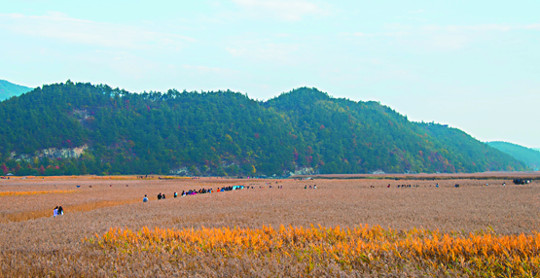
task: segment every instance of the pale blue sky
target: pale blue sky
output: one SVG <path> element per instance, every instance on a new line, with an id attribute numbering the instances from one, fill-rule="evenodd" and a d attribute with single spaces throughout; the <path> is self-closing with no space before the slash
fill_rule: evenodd
<path id="1" fill-rule="evenodd" d="M 503 140 L 531 147 L 540 147 L 540 128 L 537 124 L 540 114 L 540 1 L 472 1 L 309 1 L 305 0 L 153 1 L 128 1 L 0 0 L 0 64 L 2 68 L 0 78 L 23 85 L 33 86 L 70 80 L 106 84 L 135 92 L 148 91 L 229 89 L 247 94 L 252 98 L 265 100 L 300 86 L 317 87 L 333 96 L 359 100 L 377 100 L 416 121 L 433 121 L 460 128 L 481 141 Z"/>

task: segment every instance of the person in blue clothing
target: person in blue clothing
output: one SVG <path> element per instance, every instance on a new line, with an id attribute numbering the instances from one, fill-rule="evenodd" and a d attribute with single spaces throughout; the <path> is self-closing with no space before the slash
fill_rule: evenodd
<path id="1" fill-rule="evenodd" d="M 143 199 L 143 202 L 148 202 L 149 200 L 146 194 L 145 195 Z"/>

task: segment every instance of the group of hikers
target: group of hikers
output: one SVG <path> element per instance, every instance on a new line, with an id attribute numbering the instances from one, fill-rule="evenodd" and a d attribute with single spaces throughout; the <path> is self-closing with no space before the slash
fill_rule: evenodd
<path id="1" fill-rule="evenodd" d="M 64 210 L 63 210 L 62 206 L 56 206 L 53 211 L 53 217 L 59 216 L 64 214 Z"/>
<path id="2" fill-rule="evenodd" d="M 401 185 L 397 185 L 397 188 L 416 188 L 420 186 L 418 185 L 405 184 Z M 388 188 L 390 188 L 390 184 L 389 183 Z M 438 184 L 435 186 L 438 187 Z"/>
<path id="3" fill-rule="evenodd" d="M 187 191 L 183 190 L 180 195 L 181 196 L 182 197 L 190 195 L 204 194 L 216 192 L 221 192 L 237 190 L 244 189 L 254 189 L 254 187 L 252 186 L 234 185 L 235 186 L 218 187 L 216 191 L 215 192 L 213 188 L 202 188 L 198 190 L 194 189 L 187 190 Z M 167 199 L 165 194 L 160 192 L 157 196 L 157 200 Z M 143 197 L 143 202 L 148 202 L 149 200 L 147 195 L 145 194 L 144 199 Z M 179 195 L 177 192 L 174 192 L 173 195 L 174 198 L 177 198 Z"/>
<path id="4" fill-rule="evenodd" d="M 181 196 L 193 195 L 200 194 L 212 193 L 213 191 L 213 189 L 211 188 L 205 189 L 207 188 L 203 188 L 198 190 L 192 189 L 191 189 L 187 191 L 182 191 Z M 220 188 L 219 189 L 218 187 L 217 192 L 220 192 Z"/>
<path id="5" fill-rule="evenodd" d="M 197 189 L 192 189 L 185 191 L 183 191 L 179 194 L 176 192 L 173 193 L 173 197 L 176 198 L 180 195 L 181 197 L 195 195 L 199 194 L 214 193 L 230 191 L 244 189 L 255 189 L 254 185 L 249 186 L 239 185 L 233 185 L 235 186 L 218 187 L 214 192 L 214 188 L 203 188 L 196 190 Z M 315 184 L 313 185 L 305 185 L 303 189 L 317 189 L 317 185 Z M 157 196 L 157 200 L 166 199 L 166 195 L 160 192 Z M 143 202 L 148 202 L 149 200 L 146 194 L 143 199 Z M 283 189 L 283 185 L 278 185 L 274 188 Z M 269 189 L 272 189 L 273 187 L 270 183 L 267 183 Z M 264 188 L 263 186 L 259 186 L 260 189 Z"/>
<path id="6" fill-rule="evenodd" d="M 417 184 L 410 185 L 412 184 L 399 184 L 398 183 L 397 188 L 418 188 L 421 186 Z M 436 188 L 439 188 L 439 184 L 437 182 L 435 185 Z M 387 188 L 391 188 L 391 184 L 389 184 L 388 183 Z M 456 184 L 455 186 L 456 188 L 459 187 L 459 184 Z M 430 187 L 432 187 L 431 183 L 429 186 Z"/>
<path id="7" fill-rule="evenodd" d="M 397 185 L 397 188 L 416 188 L 420 187 L 420 185 L 416 185 L 404 184 L 402 185 Z M 458 188 L 461 186 L 459 185 L 461 184 L 457 183 L 452 187 Z M 436 188 L 439 188 L 439 184 L 437 182 L 435 185 Z M 504 187 L 506 187 L 506 182 L 503 182 L 502 185 Z M 389 188 L 392 186 L 389 184 L 388 183 L 387 188 Z M 489 183 L 487 183 L 483 186 L 489 186 Z M 430 187 L 432 187 L 431 183 L 429 186 Z M 373 188 L 374 188 L 374 186 L 370 186 Z M 424 187 L 426 187 L 425 185 Z"/>
<path id="8" fill-rule="evenodd" d="M 161 191 L 157 196 L 158 201 L 159 200 L 164 199 L 166 199 L 166 195 L 163 193 L 162 195 Z M 175 192 L 174 194 L 176 198 L 177 193 Z"/>

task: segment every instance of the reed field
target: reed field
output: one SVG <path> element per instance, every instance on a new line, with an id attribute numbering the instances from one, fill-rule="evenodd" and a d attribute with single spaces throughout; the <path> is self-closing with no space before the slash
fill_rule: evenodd
<path id="1" fill-rule="evenodd" d="M 532 184 L 514 185 L 509 176 L 454 176 L 400 179 L 385 177 L 340 178 L 307 180 L 266 180 L 260 179 L 178 178 L 96 177 L 36 177 L 0 179 L 0 277 L 248 277 L 540 277 L 540 182 L 533 177 Z M 213 188 L 215 192 L 173 198 L 173 192 Z M 245 185 L 246 189 L 222 192 L 215 189 L 234 185 Z M 66 214 L 52 218 L 53 207 L 62 205 Z M 166 193 L 166 200 L 156 200 L 157 193 Z M 143 204 L 142 199 L 146 193 L 151 201 Z"/>

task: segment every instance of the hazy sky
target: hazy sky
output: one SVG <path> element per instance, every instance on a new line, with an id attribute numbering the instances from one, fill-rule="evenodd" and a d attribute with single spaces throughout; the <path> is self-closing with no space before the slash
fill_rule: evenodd
<path id="1" fill-rule="evenodd" d="M 359 100 L 377 100 L 416 121 L 433 121 L 460 128 L 481 141 L 503 140 L 531 147 L 540 147 L 540 33 L 540 1 L 362 1 L 252 0 L 146 1 L 0 0 L 0 78 L 23 85 L 33 86 L 70 80 L 106 84 L 134 92 L 149 91 L 165 91 L 170 88 L 193 90 L 229 89 L 246 93 L 252 98 L 265 100 L 300 86 L 317 87 L 333 96 Z"/>

